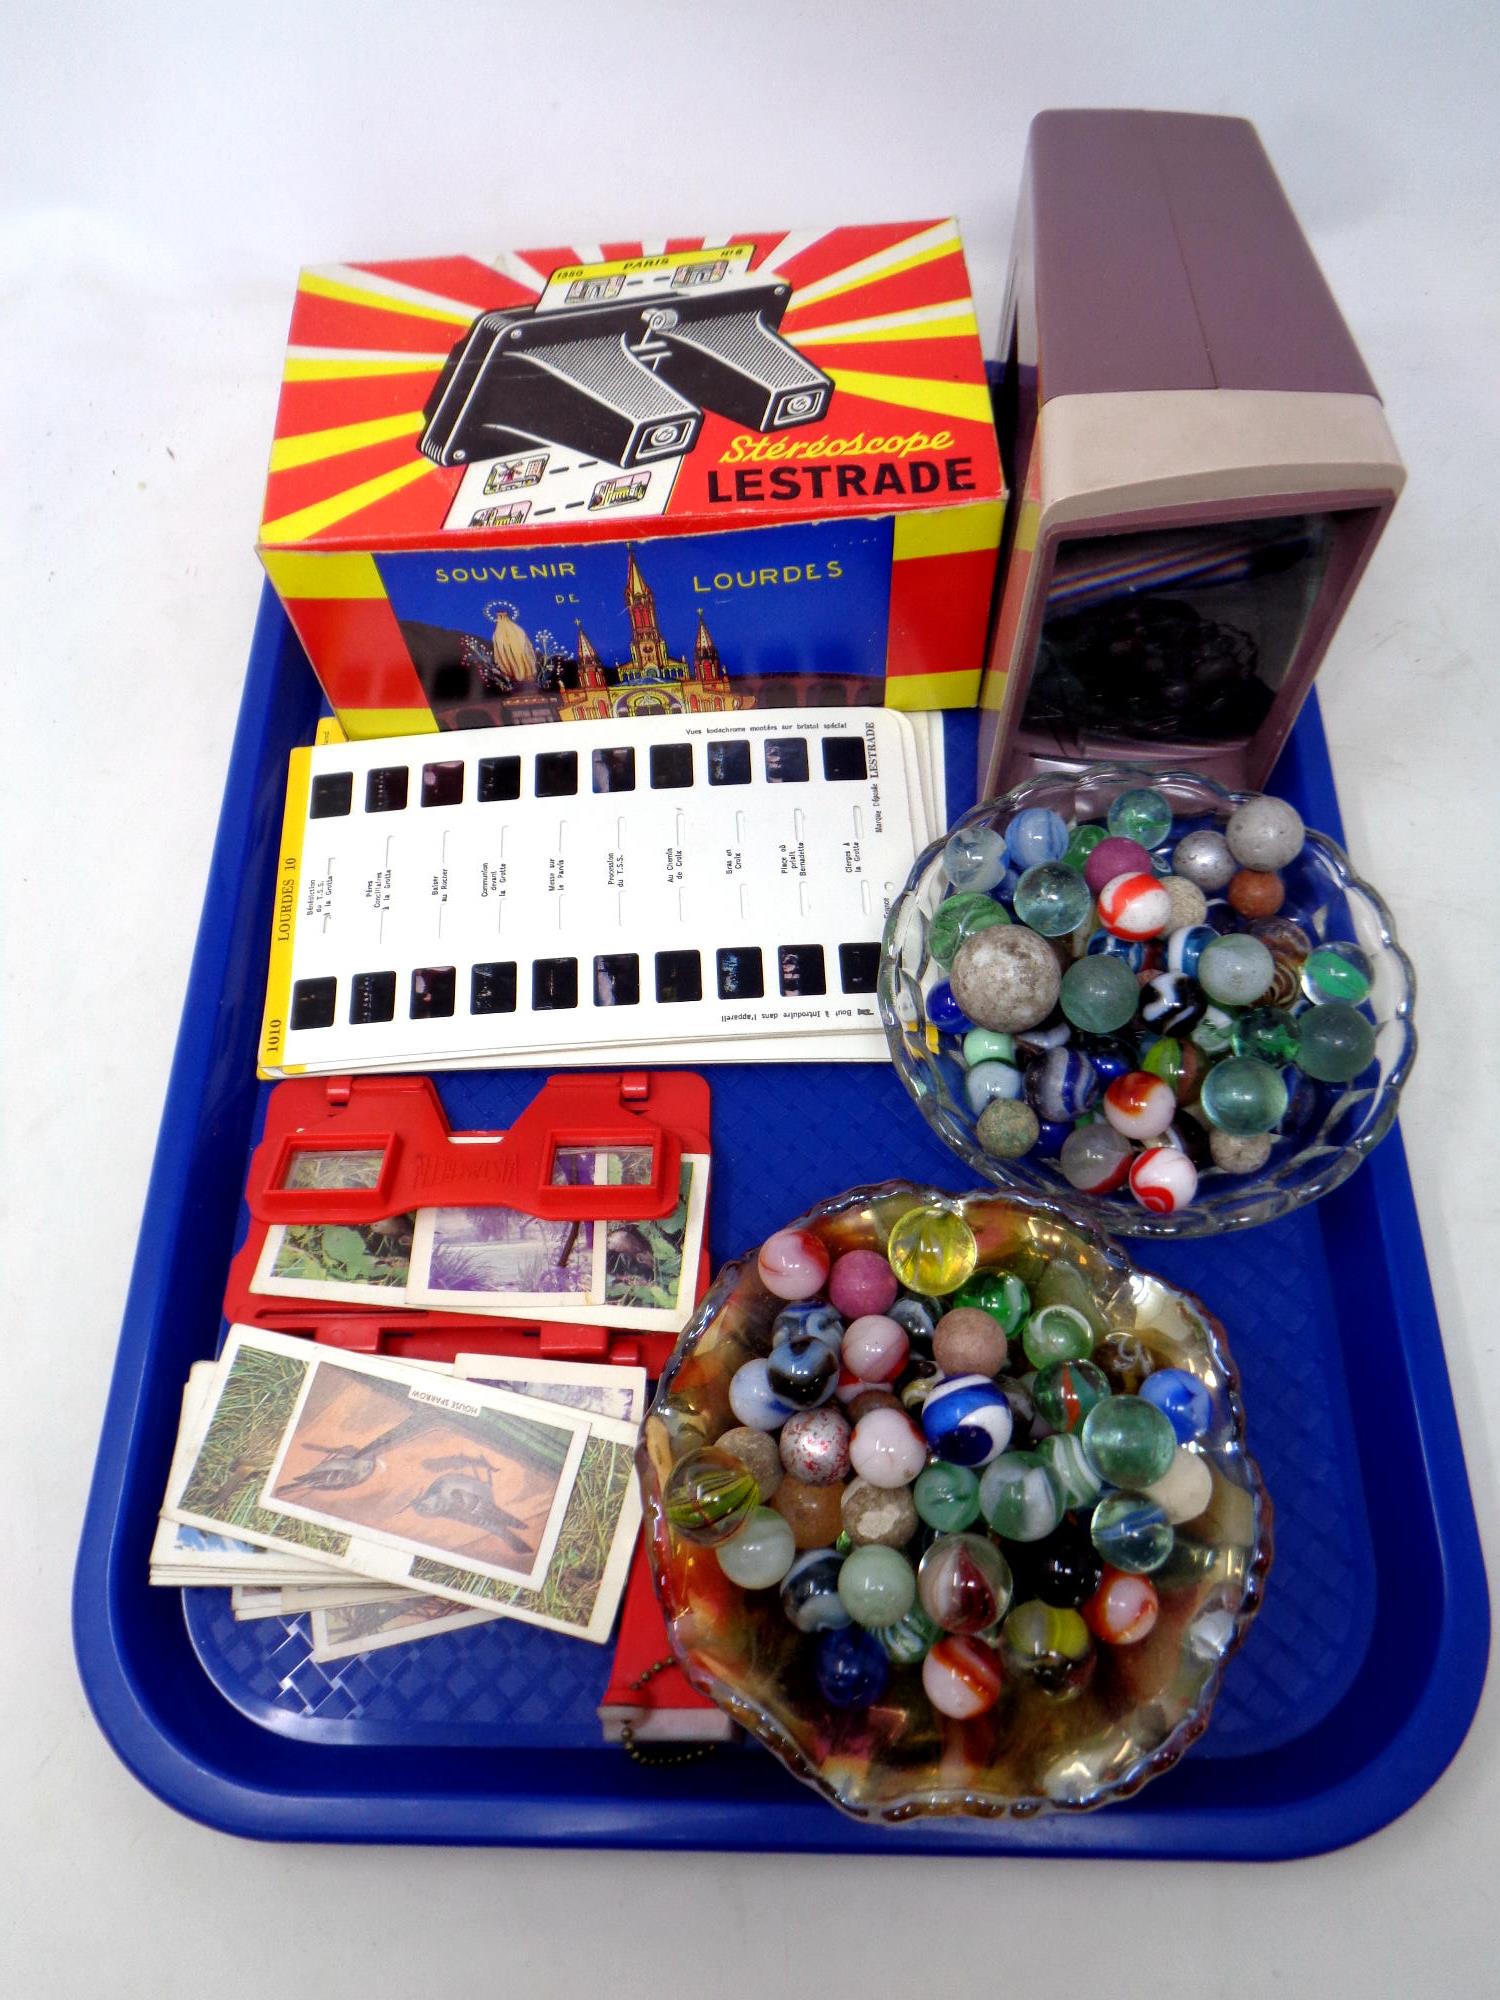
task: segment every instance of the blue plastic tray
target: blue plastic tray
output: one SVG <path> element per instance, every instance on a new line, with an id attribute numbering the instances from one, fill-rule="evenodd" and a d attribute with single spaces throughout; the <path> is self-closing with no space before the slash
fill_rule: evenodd
<path id="1" fill-rule="evenodd" d="M 147 1557 L 189 1364 L 216 1351 L 225 1268 L 245 1225 L 240 1193 L 265 1094 L 253 1074 L 287 749 L 310 736 L 318 710 L 317 686 L 271 594 L 262 606 L 77 1570 L 74 1633 L 83 1681 L 103 1731 L 142 1781 L 180 1810 L 233 1832 L 285 1839 L 1273 1859 L 1340 1847 L 1385 1824 L 1432 1786 L 1459 1746 L 1478 1701 L 1489 1643 L 1487 1590 L 1422 1245 L 1399 1135 L 1334 1195 L 1301 1215 L 1217 1243 L 1148 1248 L 1146 1263 L 1201 1294 L 1226 1323 L 1244 1379 L 1252 1440 L 1277 1506 L 1277 1552 L 1264 1609 L 1229 1671 L 1209 1732 L 1181 1765 L 1129 1803 L 1025 1824 L 948 1822 L 883 1829 L 847 1821 L 750 1744 L 687 1767 L 643 1769 L 600 1741 L 595 1713 L 610 1653 L 504 1622 L 321 1668 L 310 1661 L 304 1620 L 234 1623 L 224 1592 L 151 1590 Z M 931 1139 L 891 1072 L 869 1066 L 765 1067 L 714 1069 L 714 1260 L 721 1263 L 818 1198 L 894 1174 L 956 1187 L 957 1163 Z M 1310 702 L 1274 779 L 1313 824 L 1338 833 L 1338 813 L 1319 717 Z M 456 1124 L 499 1126 L 535 1091 L 540 1073 L 452 1076 L 441 1086 Z M 950 810 L 972 796 L 972 731 L 949 728 Z"/>

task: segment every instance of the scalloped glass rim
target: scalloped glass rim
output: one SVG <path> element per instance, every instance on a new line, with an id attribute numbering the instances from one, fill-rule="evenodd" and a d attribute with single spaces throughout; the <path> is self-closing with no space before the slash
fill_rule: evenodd
<path id="1" fill-rule="evenodd" d="M 1086 1812 L 1130 1795 L 1173 1766 L 1206 1729 L 1229 1660 L 1239 1648 L 1260 1605 L 1274 1552 L 1272 1504 L 1258 1464 L 1248 1451 L 1240 1380 L 1221 1324 L 1195 1295 L 1138 1270 L 1116 1243 L 1058 1203 L 983 1189 L 959 1197 L 911 1182 L 896 1181 L 858 1188 L 818 1204 L 785 1226 L 833 1236 L 835 1252 L 880 1240 L 880 1212 L 893 1219 L 909 1206 L 926 1201 L 962 1210 L 985 1241 L 985 1217 L 999 1213 L 1064 1231 L 1077 1241 L 1078 1253 L 1108 1268 L 1137 1305 L 1148 1308 L 1154 1292 L 1178 1303 L 1204 1347 L 1228 1417 L 1228 1442 L 1212 1455 L 1216 1468 L 1250 1501 L 1254 1530 L 1245 1555 L 1238 1603 L 1226 1608 L 1215 1586 L 1183 1627 L 1179 1662 L 1191 1657 L 1203 1675 L 1198 1696 L 1167 1732 L 1106 1780 L 1065 1792 L 1008 1795 L 971 1784 L 950 1788 L 925 1788 L 870 1804 L 848 1796 L 804 1750 L 779 1711 L 696 1658 L 680 1627 L 697 1623 L 688 1605 L 675 1617 L 663 1570 L 677 1541 L 663 1514 L 662 1493 L 672 1464 L 728 1427 L 703 1418 L 708 1370 L 699 1369 L 694 1393 L 679 1390 L 686 1364 L 699 1359 L 705 1335 L 725 1336 L 712 1382 L 723 1389 L 738 1362 L 770 1348 L 769 1324 L 783 1305 L 760 1284 L 752 1252 L 724 1266 L 681 1337 L 658 1383 L 637 1450 L 648 1550 L 672 1652 L 691 1684 L 775 1754 L 790 1772 L 843 1812 L 861 1821 L 896 1824 L 921 1817 L 958 1815 L 1026 1819 L 1054 1812 Z M 838 1224 L 864 1210 L 875 1211 L 876 1235 L 840 1235 Z"/>
<path id="2" fill-rule="evenodd" d="M 1320 1198 L 1341 1184 L 1390 1130 L 1417 1050 L 1414 967 L 1397 940 L 1390 910 L 1374 887 L 1355 872 L 1345 851 L 1327 836 L 1309 829 L 1305 852 L 1354 914 L 1352 928 L 1376 962 L 1378 1083 L 1342 1092 L 1308 1143 L 1256 1177 L 1205 1171 L 1193 1204 L 1173 1214 L 1157 1215 L 1132 1202 L 1075 1191 L 1047 1161 L 999 1161 L 979 1146 L 969 1108 L 950 1088 L 937 1053 L 928 1046 L 919 977 L 926 964 L 924 897 L 937 907 L 942 852 L 955 832 L 979 826 L 1001 829 L 1026 805 L 1058 805 L 1061 793 L 1073 796 L 1065 817 L 1100 818 L 1118 793 L 1144 783 L 1166 793 L 1181 812 L 1226 819 L 1237 805 L 1259 793 L 1233 792 L 1199 773 L 1109 762 L 1071 773 L 1043 772 L 999 798 L 978 803 L 920 854 L 884 925 L 877 995 L 892 1062 L 908 1093 L 938 1137 L 978 1176 L 1025 1199 L 1051 1200 L 1107 1232 L 1134 1237 L 1178 1238 L 1209 1235 L 1266 1223 Z M 904 964 L 910 930 L 920 926 L 917 967 Z M 1357 1113 L 1357 1129 L 1341 1131 Z"/>

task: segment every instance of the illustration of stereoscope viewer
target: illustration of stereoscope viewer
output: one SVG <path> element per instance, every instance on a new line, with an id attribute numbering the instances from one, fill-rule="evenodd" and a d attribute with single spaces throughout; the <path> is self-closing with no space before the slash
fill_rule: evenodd
<path id="1" fill-rule="evenodd" d="M 543 444 L 578 452 L 624 468 L 683 455 L 693 449 L 706 408 L 761 433 L 797 428 L 824 416 L 833 383 L 776 331 L 792 295 L 789 284 L 777 282 L 743 287 L 729 297 L 711 296 L 587 305 L 539 314 L 528 308 L 484 313 L 454 345 L 425 406 L 420 451 L 440 465 L 460 465 Z"/>

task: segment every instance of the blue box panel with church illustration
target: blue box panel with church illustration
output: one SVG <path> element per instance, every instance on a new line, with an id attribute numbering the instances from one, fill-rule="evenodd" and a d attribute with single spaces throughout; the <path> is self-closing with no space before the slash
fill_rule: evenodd
<path id="1" fill-rule="evenodd" d="M 639 548 L 615 542 L 503 550 L 380 553 L 374 561 L 434 713 L 449 727 L 671 711 L 703 712 L 814 701 L 820 705 L 880 702 L 886 657 L 894 522 L 887 518 L 794 525 L 713 535 L 658 538 Z M 794 596 L 795 619 L 783 615 Z"/>

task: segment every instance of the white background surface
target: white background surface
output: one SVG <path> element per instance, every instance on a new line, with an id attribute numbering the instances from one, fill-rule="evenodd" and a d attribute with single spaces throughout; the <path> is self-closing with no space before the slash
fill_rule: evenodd
<path id="1" fill-rule="evenodd" d="M 1481 1524 L 1495 1524 L 1496 874 L 1500 675 L 1495 518 L 1500 43 L 1494 6 L 1347 0 L 1335 5 L 711 5 L 319 6 L 11 5 L 0 11 L 0 453 L 3 692 L 5 1334 L 4 1627 L 0 1637 L 0 1989 L 18 1996 L 489 1994 L 777 1993 L 805 1980 L 834 1993 L 1003 1991 L 1020 1980 L 1117 1995 L 1494 1993 L 1496 1725 L 1491 1699 L 1448 1775 L 1404 1820 L 1349 1853 L 1280 1868 L 263 1848 L 202 1831 L 154 1802 L 116 1762 L 86 1712 L 68 1645 L 68 1587 L 260 581 L 251 551 L 295 271 L 300 263 L 731 226 L 794 225 L 960 213 L 988 345 L 993 345 L 1026 121 L 1049 104 L 1146 104 L 1254 117 L 1384 393 L 1411 483 L 1320 680 L 1351 848 L 1390 899 L 1420 971 L 1422 1053 L 1403 1118 Z"/>

